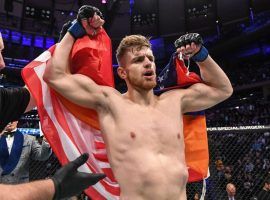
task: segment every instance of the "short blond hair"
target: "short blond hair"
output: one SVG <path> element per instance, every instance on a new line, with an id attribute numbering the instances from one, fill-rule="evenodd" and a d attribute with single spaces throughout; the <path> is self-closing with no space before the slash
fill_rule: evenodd
<path id="1" fill-rule="evenodd" d="M 149 38 L 144 37 L 146 36 L 138 35 L 130 35 L 125 37 L 121 40 L 121 41 L 116 51 L 116 56 L 118 64 L 121 65 L 121 60 L 125 54 L 129 49 L 133 47 L 138 47 L 140 50 L 142 47 L 146 47 L 151 48 L 151 44 Z"/>

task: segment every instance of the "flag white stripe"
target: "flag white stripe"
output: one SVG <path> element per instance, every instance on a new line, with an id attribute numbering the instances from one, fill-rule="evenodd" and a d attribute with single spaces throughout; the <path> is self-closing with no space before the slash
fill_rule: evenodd
<path id="1" fill-rule="evenodd" d="M 61 126 L 58 122 L 53 112 L 52 104 L 51 99 L 51 95 L 48 88 L 46 83 L 44 82 L 42 77 L 45 69 L 46 65 L 47 64 L 43 63 L 42 64 L 34 68 L 35 72 L 36 73 L 38 77 L 40 82 L 41 82 L 43 103 L 46 110 L 48 114 L 55 126 L 57 130 L 61 143 L 66 155 L 69 160 L 73 160 L 77 158 L 80 154 L 80 153 L 76 147 L 69 138 L 64 131 Z M 98 183 L 93 186 L 98 192 L 109 200 L 115 200 L 119 199 L 119 197 L 112 194 L 107 191 L 102 184 Z M 91 173 L 91 171 L 87 166 L 86 164 L 81 167 L 80 166 L 80 170 L 84 172 Z M 43 59 L 41 55 L 39 59 Z M 45 54 L 46 57 L 49 54 Z"/>

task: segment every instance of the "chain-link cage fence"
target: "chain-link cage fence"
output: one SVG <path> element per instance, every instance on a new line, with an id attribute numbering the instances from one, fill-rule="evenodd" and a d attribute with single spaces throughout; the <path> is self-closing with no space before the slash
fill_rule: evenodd
<path id="1" fill-rule="evenodd" d="M 270 133 L 266 130 L 257 131 L 251 130 L 246 130 L 244 131 L 226 132 L 222 131 L 208 132 L 208 136 L 210 159 L 209 167 L 210 173 L 210 177 L 206 181 L 206 196 L 201 199 L 212 200 L 225 200 L 229 199 L 226 190 L 226 185 L 229 183 L 233 183 L 236 188 L 236 199 L 246 200 L 255 199 L 255 198 L 263 188 L 266 177 L 270 175 Z M 193 183 L 189 183 L 187 186 L 187 194 L 189 200 L 200 199 L 201 197 L 203 186 L 203 181 Z M 257 199 L 260 200 L 268 200 L 266 199 Z"/>
<path id="2" fill-rule="evenodd" d="M 262 189 L 266 177 L 270 172 L 270 134 L 267 130 L 259 131 L 253 131 L 248 130 L 244 131 L 234 132 L 230 131 L 228 132 L 220 131 L 208 132 L 208 136 L 210 159 L 209 169 L 210 171 L 210 176 L 206 181 L 206 193 L 204 198 L 201 197 L 203 186 L 203 181 L 187 184 L 187 192 L 188 200 L 202 199 L 211 200 L 228 200 L 227 196 L 226 187 L 227 183 L 233 183 L 236 187 L 236 195 L 237 199 L 248 200 L 257 195 Z M 53 153 L 47 161 L 31 161 L 30 166 L 30 180 L 44 179 L 44 178 L 52 176 L 60 166 L 58 160 Z"/>
<path id="3" fill-rule="evenodd" d="M 61 166 L 56 156 L 52 153 L 48 160 L 44 161 L 40 161 L 32 160 L 30 162 L 30 170 L 29 174 L 30 178 L 30 181 L 36 180 L 45 179 L 52 176 L 56 171 L 56 170 L 60 168 Z"/>

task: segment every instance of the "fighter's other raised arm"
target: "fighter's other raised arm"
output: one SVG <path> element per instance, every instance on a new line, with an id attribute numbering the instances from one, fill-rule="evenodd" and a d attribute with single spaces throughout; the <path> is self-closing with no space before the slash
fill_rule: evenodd
<path id="1" fill-rule="evenodd" d="M 180 37 L 176 43 L 177 51 L 182 53 L 185 58 L 190 57 L 196 62 L 200 69 L 201 76 L 203 80 L 203 83 L 198 83 L 193 85 L 184 91 L 184 94 L 182 100 L 182 110 L 184 113 L 187 112 L 198 111 L 206 109 L 215 105 L 221 102 L 230 97 L 233 91 L 231 84 L 228 77 L 217 63 L 209 56 L 206 48 L 202 44 L 202 40 L 200 35 L 196 33 L 190 33 Z"/>

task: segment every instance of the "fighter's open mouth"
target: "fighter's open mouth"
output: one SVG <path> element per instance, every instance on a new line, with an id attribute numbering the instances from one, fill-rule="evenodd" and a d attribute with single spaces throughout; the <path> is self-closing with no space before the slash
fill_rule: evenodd
<path id="1" fill-rule="evenodd" d="M 150 76 L 154 75 L 153 71 L 148 71 L 144 73 L 144 76 Z"/>

